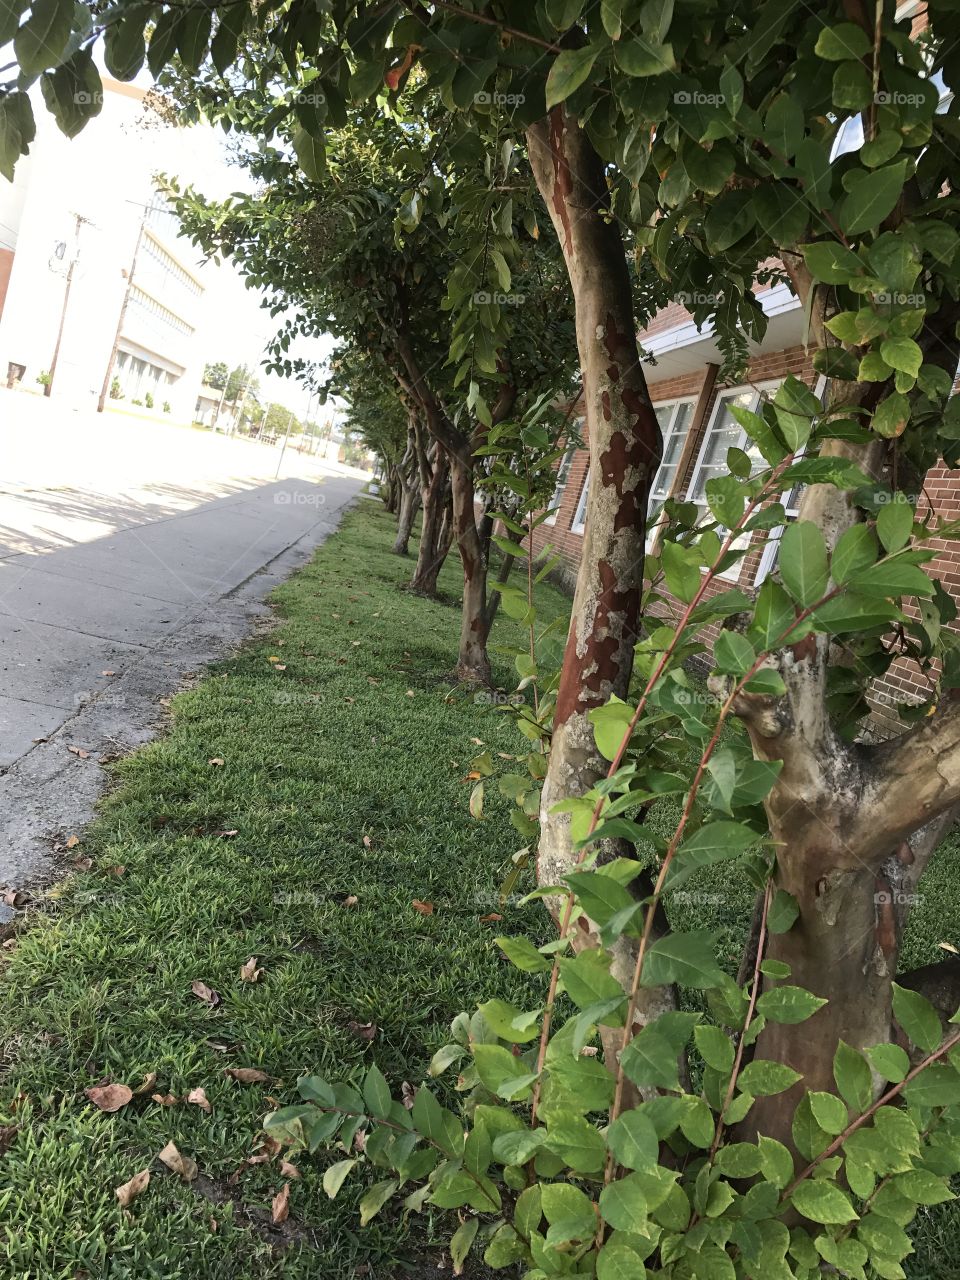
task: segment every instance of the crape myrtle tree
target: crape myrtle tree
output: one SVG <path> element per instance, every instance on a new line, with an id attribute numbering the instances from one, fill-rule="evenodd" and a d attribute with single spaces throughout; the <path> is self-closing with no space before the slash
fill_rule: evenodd
<path id="1" fill-rule="evenodd" d="M 433 460 L 423 471 L 425 544 L 432 556 L 417 569 L 415 588 L 434 589 L 444 547 L 443 518 L 448 473 L 453 535 L 464 573 L 462 623 L 457 669 L 460 678 L 490 681 L 486 645 L 493 614 L 486 581 L 493 519 L 477 516 L 477 477 L 487 433 L 548 388 L 559 392 L 573 384 L 574 345 L 558 257 L 538 247 L 538 229 L 516 196 L 528 195 L 513 147 L 493 144 L 462 127 L 453 139 L 448 123 L 438 136 L 425 112 L 403 117 L 383 114 L 329 133 L 324 169 L 312 155 L 305 175 L 299 116 L 275 123 L 275 145 L 267 145 L 264 132 L 275 113 L 273 92 L 264 91 L 261 112 L 254 112 L 257 94 L 247 94 L 244 133 L 258 135 L 259 145 L 241 154 L 254 176 L 269 185 L 255 195 L 212 206 L 188 190 L 172 200 L 187 232 L 209 252 L 229 253 L 252 283 L 273 291 L 272 309 L 292 308 L 277 341 L 274 371 L 293 371 L 286 353 L 293 334 L 327 331 L 387 365 L 398 396 L 415 418 L 413 452 L 420 424 L 433 442 Z M 221 119 L 228 105 L 204 91 L 198 95 L 209 115 Z"/>
<path id="2" fill-rule="evenodd" d="M 307 1078 L 303 1106 L 273 1117 L 275 1131 L 312 1146 L 340 1142 L 344 1156 L 327 1172 L 330 1195 L 359 1160 L 385 1170 L 363 1199 L 365 1221 L 402 1189 L 412 1210 L 428 1202 L 462 1212 L 451 1247 L 457 1267 L 478 1240 L 490 1265 L 524 1264 L 527 1276 L 722 1276 L 902 1275 L 915 1208 L 947 1199 L 960 1154 L 956 964 L 898 975 L 897 955 L 911 895 L 960 797 L 960 717 L 953 600 L 926 569 L 940 540 L 954 536 L 919 498 L 922 477 L 939 455 L 956 464 L 960 423 L 951 390 L 958 359 L 957 106 L 945 90 L 960 77 L 960 16 L 948 3 L 928 3 L 926 32 L 915 38 L 892 4 L 701 4 L 643 0 L 437 0 L 427 3 L 221 10 L 217 18 L 159 6 L 120 9 L 124 47 L 140 58 L 146 17 L 155 72 L 173 57 L 198 66 L 212 31 L 214 64 L 232 65 L 244 24 L 268 28 L 294 79 L 316 69 L 329 100 L 392 101 L 419 76 L 482 136 L 489 136 L 507 97 L 564 257 L 574 298 L 593 475 L 578 592 L 558 688 L 541 812 L 540 886 L 561 927 L 548 947 L 503 939 L 507 957 L 545 982 L 542 1002 L 528 1011 L 495 1000 L 458 1022 L 434 1070 L 458 1063 L 468 1103 L 466 1124 L 424 1086 L 407 1113 L 374 1067 L 360 1089 Z M 792 378 L 761 414 L 740 417 L 751 441 L 709 485 L 707 515 L 670 502 L 659 561 L 645 560 L 647 494 L 660 442 L 638 358 L 626 247 L 630 235 L 644 266 L 714 323 L 734 369 L 763 322 L 754 287 L 763 265 L 780 260 L 804 306 L 817 367 L 830 381 L 825 403 Z M 740 984 L 720 967 L 709 932 L 670 930 L 663 897 L 706 865 L 737 859 L 762 896 Z M 868 682 L 903 654 L 929 676 L 930 697 L 895 739 L 870 745 L 858 731 Z M 783 530 L 778 569 L 756 594 L 709 590 L 757 529 Z M 58 62 L 80 75 L 67 30 L 48 41 L 32 8 L 16 51 L 27 76 Z M 711 702 L 693 688 L 680 663 L 702 649 L 702 629 L 721 619 Z M 6 94 L 6 163 L 25 139 L 23 94 Z M 639 630 L 644 608 L 665 608 L 644 572 L 681 603 L 668 625 Z M 680 816 L 666 840 L 645 815 L 673 798 Z M 709 1015 L 673 1007 L 676 985 L 703 992 Z M 328 124 L 302 121 L 297 154 L 317 150 Z M 805 484 L 799 519 L 787 525 L 781 495 Z M 599 1031 L 604 1061 L 589 1054 Z"/>

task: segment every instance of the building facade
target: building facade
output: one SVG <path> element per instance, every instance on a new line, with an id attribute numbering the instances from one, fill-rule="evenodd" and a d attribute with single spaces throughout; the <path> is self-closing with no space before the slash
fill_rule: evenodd
<path id="1" fill-rule="evenodd" d="M 762 398 L 772 396 L 786 376 L 795 375 L 822 396 L 826 382 L 812 368 L 812 353 L 803 344 L 803 316 L 798 300 L 782 285 L 761 294 L 770 322 L 762 344 L 752 344 L 751 359 L 743 382 L 731 386 L 718 381 L 720 354 L 710 332 L 698 330 L 680 303 L 666 308 L 639 337 L 648 358 L 647 381 L 664 439 L 663 458 L 653 483 L 650 505 L 651 514 L 669 497 L 696 503 L 706 511 L 705 485 L 710 476 L 726 472 L 726 452 L 731 447 L 747 448 L 746 435 L 729 410 L 733 403 L 755 411 Z M 590 457 L 582 416 L 576 428 L 584 443 L 568 446 L 557 472 L 557 483 L 551 504 L 557 514 L 534 531 L 535 554 L 559 553 L 571 571 L 578 567 L 583 544 L 590 479 Z M 897 658 L 886 675 L 874 683 L 869 694 L 880 724 L 896 722 L 896 703 L 916 703 L 930 696 L 930 691 L 913 663 Z M 778 563 L 779 541 L 777 532 L 757 531 L 745 540 L 746 554 L 711 587 L 710 595 L 735 585 L 748 592 L 757 588 Z M 944 522 L 960 518 L 960 473 L 940 466 L 928 473 L 918 505 L 918 519 L 933 511 Z M 929 569 L 955 598 L 960 597 L 960 554 L 956 543 L 933 540 L 937 555 Z M 784 500 L 788 516 L 796 516 L 799 493 L 795 491 Z M 657 534 L 652 528 L 647 545 L 653 546 Z M 704 637 L 714 639 L 716 627 Z"/>
<path id="2" fill-rule="evenodd" d="M 51 394 L 72 407 L 94 408 L 106 385 L 108 406 L 133 402 L 190 422 L 202 376 L 201 331 L 207 320 L 206 289 L 195 251 L 179 235 L 178 223 L 155 192 L 153 174 L 160 169 L 178 170 L 177 129 L 151 126 L 142 88 L 104 79 L 101 115 L 75 139 L 64 138 L 46 111 L 37 110 L 38 134 L 30 155 L 18 163 L 14 183 L 0 182 L 0 384 L 22 368 L 21 388 L 35 391 L 52 379 Z"/>

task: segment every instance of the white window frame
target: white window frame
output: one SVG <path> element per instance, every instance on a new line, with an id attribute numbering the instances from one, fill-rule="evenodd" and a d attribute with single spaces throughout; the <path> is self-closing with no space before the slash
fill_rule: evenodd
<path id="1" fill-rule="evenodd" d="M 571 442 L 567 446 L 558 464 L 555 487 L 547 506 L 554 509 L 553 514 L 543 521 L 544 525 L 554 525 L 556 521 L 574 458 L 577 451 L 577 446 Z M 582 422 L 581 418 L 578 423 Z"/>
<path id="2" fill-rule="evenodd" d="M 781 386 L 784 379 L 778 378 L 754 384 L 750 383 L 723 389 L 715 399 L 686 494 L 686 500 L 699 506 L 705 515 L 710 515 L 705 496 L 698 500 L 695 495 L 712 435 L 719 420 L 722 407 L 725 401 L 748 392 L 755 394 L 750 410 L 756 413 L 766 394 L 769 398 Z M 739 581 L 743 562 L 743 556 L 717 576 L 728 580 Z M 731 447 L 743 449 L 749 438 L 747 432 L 741 428 L 738 438 Z"/>
<path id="3" fill-rule="evenodd" d="M 667 429 L 661 429 L 665 455 L 667 444 L 675 433 L 675 425 L 680 408 L 687 405 L 695 406 L 699 396 L 693 395 L 653 403 L 654 411 L 668 407 L 672 409 Z M 647 512 L 647 523 L 646 544 L 648 552 L 652 545 L 662 521 L 662 514 L 653 522 L 651 518 L 656 505 L 662 506 L 664 499 L 655 499 L 653 493 L 664 465 L 662 461 L 651 483 Z M 691 428 L 689 423 L 683 433 L 686 438 Z M 679 456 L 677 462 L 678 467 L 681 460 Z"/>
<path id="4" fill-rule="evenodd" d="M 585 529 L 588 498 L 591 472 L 588 466 L 581 489 L 576 510 L 570 526 L 570 532 L 582 536 Z"/>

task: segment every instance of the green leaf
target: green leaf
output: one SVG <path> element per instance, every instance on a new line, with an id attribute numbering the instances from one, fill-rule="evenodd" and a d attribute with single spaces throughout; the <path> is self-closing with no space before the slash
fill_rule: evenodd
<path id="1" fill-rule="evenodd" d="M 531 1082 L 528 1078 L 529 1073 L 525 1073 L 524 1063 L 502 1046 L 494 1044 L 474 1044 L 472 1051 L 479 1078 L 486 1088 L 499 1096 L 505 1096 L 509 1100 L 514 1100 L 514 1095 L 520 1097 L 529 1096 Z M 425 1090 L 420 1090 L 417 1095 L 418 1099 Z"/>
<path id="2" fill-rule="evenodd" d="M 863 265 L 858 255 L 839 242 L 823 241 L 800 246 L 807 266 L 814 278 L 827 283 L 846 283 L 850 278 L 863 272 Z"/>
<path id="3" fill-rule="evenodd" d="M 797 520 L 788 526 L 781 538 L 779 563 L 781 577 L 785 586 L 795 600 L 804 608 L 813 605 L 826 594 L 829 578 L 827 553 L 823 535 L 818 526 L 811 522 Z"/>
<path id="4" fill-rule="evenodd" d="M 820 31 L 815 47 L 815 53 L 821 58 L 831 61 L 840 61 L 863 58 L 870 50 L 871 46 L 869 38 L 863 29 L 856 24 L 847 22 L 824 28 Z"/>
<path id="5" fill-rule="evenodd" d="M 843 61 L 837 66 L 833 76 L 831 96 L 834 105 L 841 110 L 852 111 L 862 110 L 870 105 L 873 97 L 873 84 L 869 71 L 862 63 L 854 61 Z"/>
<path id="6" fill-rule="evenodd" d="M 520 1129 L 502 1133 L 493 1140 L 492 1153 L 495 1159 L 507 1165 L 524 1164 L 536 1154 L 546 1144 L 547 1134 L 544 1129 Z"/>
<path id="7" fill-rule="evenodd" d="M 834 1057 L 833 1072 L 839 1092 L 851 1109 L 858 1114 L 866 1110 L 873 1098 L 872 1076 L 868 1064 L 859 1052 L 841 1040 L 838 1044 Z"/>
<path id="8" fill-rule="evenodd" d="M 755 631 L 758 637 L 758 650 L 767 651 L 774 649 L 783 636 L 795 621 L 796 615 L 795 608 L 783 588 L 770 577 L 764 580 L 758 595 L 751 632 Z"/>
<path id="9" fill-rule="evenodd" d="M 550 1225 L 547 1237 L 548 1244 L 558 1245 L 574 1239 L 587 1239 L 593 1236 L 598 1224 L 592 1202 L 581 1190 L 567 1183 L 556 1182 L 543 1184 L 541 1191 L 542 1214 Z"/>
<path id="10" fill-rule="evenodd" d="M 604 30 L 611 40 L 620 40 L 622 28 L 622 17 L 625 0 L 601 0 L 601 19 Z"/>
<path id="11" fill-rule="evenodd" d="M 316 137 L 301 128 L 294 135 L 292 141 L 299 165 L 303 172 L 311 181 L 318 182 L 322 180 L 326 167 L 325 147 L 323 137 Z"/>
<path id="12" fill-rule="evenodd" d="M 903 548 L 909 541 L 913 529 L 914 511 L 904 494 L 898 491 L 894 493 L 892 501 L 881 507 L 877 517 L 877 533 L 886 551 L 893 553 Z"/>
<path id="13" fill-rule="evenodd" d="M 392 1098 L 388 1083 L 376 1065 L 371 1065 L 363 1084 L 363 1097 L 370 1114 L 375 1117 L 382 1119 L 389 1116 L 392 1106 Z"/>
<path id="14" fill-rule="evenodd" d="M 894 983 L 892 987 L 893 1015 L 913 1044 L 928 1053 L 939 1047 L 943 1036 L 942 1028 L 939 1016 L 931 1004 L 919 993 Z"/>
<path id="15" fill-rule="evenodd" d="M 495 939 L 495 943 L 514 966 L 524 972 L 534 973 L 539 972 L 549 972 L 553 965 L 545 956 L 540 953 L 529 939 L 525 937 L 509 937 L 503 936 Z"/>
<path id="16" fill-rule="evenodd" d="M 707 823 L 682 844 L 676 853 L 665 881 L 665 889 L 675 889 L 700 868 L 736 858 L 760 839 L 756 832 L 741 823 L 721 820 Z"/>
<path id="17" fill-rule="evenodd" d="M 361 1199 L 359 1205 L 361 1226 L 366 1226 L 379 1212 L 399 1186 L 398 1180 L 384 1180 L 373 1185 Z"/>
<path id="18" fill-rule="evenodd" d="M 919 373 L 923 360 L 923 354 L 919 345 L 911 337 L 887 337 L 881 342 L 880 354 L 885 363 L 894 369 L 903 371 L 915 379 Z"/>
<path id="19" fill-rule="evenodd" d="M 620 1116 L 608 1130 L 607 1139 L 610 1149 L 619 1164 L 626 1168 L 634 1170 L 657 1166 L 659 1156 L 659 1138 L 652 1120 L 640 1110 L 631 1110 Z"/>
<path id="20" fill-rule="evenodd" d="M 813 1221 L 825 1224 L 840 1224 L 856 1220 L 858 1216 L 845 1193 L 840 1188 L 824 1179 L 816 1179 L 808 1178 L 797 1186 L 791 1198 L 794 1206 L 803 1215 Z"/>
<path id="21" fill-rule="evenodd" d="M 893 1044 L 881 1044 L 868 1048 L 864 1051 L 875 1071 L 886 1080 L 892 1083 L 899 1083 L 904 1080 L 910 1069 L 910 1061 L 908 1055 L 900 1046 Z"/>
<path id="22" fill-rule="evenodd" d="M 857 593 L 866 596 L 878 596 L 886 598 L 895 598 L 906 595 L 929 597 L 934 595 L 934 584 L 919 567 L 898 559 L 893 559 L 880 562 L 859 573 L 856 582 Z"/>
<path id="23" fill-rule="evenodd" d="M 870 424 L 873 432 L 887 439 L 899 437 L 905 429 L 910 417 L 910 403 L 906 396 L 899 392 L 894 392 L 884 398 L 874 413 Z"/>
<path id="24" fill-rule="evenodd" d="M 582 1116 L 566 1112 L 551 1115 L 548 1124 L 547 1147 L 561 1157 L 567 1166 L 579 1173 L 596 1173 L 603 1169 L 606 1157 L 606 1145 L 598 1130 Z"/>
<path id="25" fill-rule="evenodd" d="M 650 987 L 675 983 L 699 989 L 708 989 L 722 983 L 724 974 L 717 964 L 714 952 L 715 934 L 705 930 L 672 933 L 654 943 L 647 952 L 642 970 L 642 986 Z"/>
<path id="26" fill-rule="evenodd" d="M 788 1148 L 778 1141 L 766 1136 L 759 1136 L 758 1143 L 761 1161 L 761 1170 L 765 1179 L 782 1190 L 792 1181 L 795 1173 L 793 1159 Z"/>
<path id="27" fill-rule="evenodd" d="M 839 1135 L 844 1131 L 849 1122 L 848 1109 L 842 1100 L 833 1094 L 820 1091 L 811 1091 L 808 1096 L 813 1116 L 820 1127 L 827 1133 L 834 1135 Z"/>
<path id="28" fill-rule="evenodd" d="M 599 1206 L 602 1217 L 609 1225 L 618 1230 L 642 1235 L 646 1234 L 647 1218 L 647 1201 L 644 1192 L 644 1183 L 641 1177 L 635 1173 L 614 1181 L 604 1188 L 600 1195 Z"/>
<path id="29" fill-rule="evenodd" d="M 479 1007 L 479 1011 L 497 1036 L 512 1043 L 525 1043 L 539 1034 L 538 1011 L 522 1011 L 517 1006 L 495 997 Z"/>
<path id="30" fill-rule="evenodd" d="M 768 911 L 768 929 L 773 934 L 781 934 L 788 931 L 799 916 L 799 906 L 795 897 L 786 890 L 778 889 L 774 895 Z"/>
<path id="31" fill-rule="evenodd" d="M 760 1172 L 762 1165 L 762 1157 L 759 1148 L 751 1143 L 737 1142 L 727 1144 L 720 1149 L 717 1159 L 717 1166 L 726 1176 L 734 1178 L 749 1178 Z"/>
<path id="32" fill-rule="evenodd" d="M 562 957 L 559 961 L 560 974 L 567 993 L 580 1010 L 585 1010 L 598 1003 L 621 997 L 623 993 L 621 985 L 610 973 L 610 955 L 596 949 L 588 949 L 573 957 Z"/>
<path id="33" fill-rule="evenodd" d="M 330 1199 L 334 1199 L 338 1193 L 346 1177 L 357 1163 L 357 1159 L 346 1159 L 335 1163 L 327 1168 L 323 1174 L 322 1183 L 323 1189 Z"/>
<path id="34" fill-rule="evenodd" d="M 453 1273 L 456 1277 L 462 1273 L 464 1263 L 475 1240 L 480 1225 L 478 1217 L 470 1217 L 462 1223 L 451 1238 L 449 1247 L 453 1266 Z"/>
<path id="35" fill-rule="evenodd" d="M 838 541 L 833 553 L 831 564 L 831 574 L 836 585 L 844 585 L 856 579 L 861 572 L 874 564 L 877 557 L 877 543 L 873 532 L 865 524 L 857 524 L 846 531 Z"/>
<path id="36" fill-rule="evenodd" d="M 856 235 L 878 226 L 894 208 L 903 191 L 907 161 L 903 160 L 869 172 L 851 172 L 851 186 L 839 209 L 839 220 L 842 230 L 849 235 Z"/>
<path id="37" fill-rule="evenodd" d="M 616 757 L 635 711 L 632 706 L 613 696 L 605 705 L 589 711 L 589 718 L 594 730 L 594 738 L 597 748 L 606 759 L 612 762 Z"/>
<path id="38" fill-rule="evenodd" d="M 734 1059 L 734 1049 L 729 1037 L 721 1028 L 711 1025 L 698 1025 L 694 1031 L 694 1038 L 697 1049 L 707 1065 L 726 1076 L 732 1070 Z"/>
<path id="39" fill-rule="evenodd" d="M 599 52 L 596 46 L 587 46 L 582 48 L 565 50 L 559 54 L 551 66 L 546 80 L 546 106 L 548 110 L 565 101 L 589 77 Z"/>
<path id="40" fill-rule="evenodd" d="M 662 1088 L 675 1088 L 679 1087 L 678 1072 L 678 1052 L 667 1037 L 651 1025 L 644 1028 L 632 1038 L 620 1057 L 625 1074 L 635 1084 L 642 1087 L 651 1085 Z"/>
<path id="41" fill-rule="evenodd" d="M 781 985 L 765 992 L 758 998 L 756 1007 L 768 1020 L 782 1024 L 793 1025 L 805 1021 L 826 1004 L 826 999 L 817 996 L 803 988 L 792 985 Z"/>
<path id="42" fill-rule="evenodd" d="M 619 41 L 614 47 L 614 59 L 618 67 L 628 76 L 643 77 L 658 75 L 675 69 L 676 65 L 672 46 L 667 43 L 654 43 L 633 32 L 631 39 Z"/>
<path id="43" fill-rule="evenodd" d="M 779 159 L 788 159 L 795 154 L 804 135 L 804 115 L 801 107 L 795 98 L 784 91 L 775 97 L 767 113 L 764 123 L 763 137 L 765 142 Z"/>
<path id="44" fill-rule="evenodd" d="M 604 1244 L 597 1256 L 596 1263 L 597 1280 L 644 1280 L 648 1273 L 642 1264 L 645 1254 L 638 1252 L 625 1240 L 619 1237 L 613 1237 Z"/>
<path id="45" fill-rule="evenodd" d="M 23 74 L 29 77 L 56 66 L 67 47 L 71 32 L 74 13 L 74 0 L 34 0 L 29 16 L 17 32 L 14 41 L 14 51 Z"/>
<path id="46" fill-rule="evenodd" d="M 802 1078 L 801 1074 L 785 1064 L 765 1059 L 755 1059 L 741 1070 L 737 1083 L 741 1089 L 756 1097 L 775 1095 L 788 1089 Z"/>
<path id="47" fill-rule="evenodd" d="M 545 6 L 548 19 L 557 31 L 565 31 L 573 25 L 579 17 L 584 4 L 584 0 L 546 0 Z"/>
<path id="48" fill-rule="evenodd" d="M 702 580 L 700 559 L 696 550 L 671 541 L 665 541 L 661 550 L 661 561 L 667 585 L 671 593 L 683 603 L 690 603 L 700 588 Z"/>

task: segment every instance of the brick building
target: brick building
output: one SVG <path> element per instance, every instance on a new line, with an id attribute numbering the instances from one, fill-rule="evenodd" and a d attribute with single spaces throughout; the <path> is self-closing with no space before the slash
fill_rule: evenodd
<path id="1" fill-rule="evenodd" d="M 662 310 L 639 338 L 648 360 L 644 370 L 664 438 L 663 460 L 653 483 L 652 510 L 668 496 L 705 505 L 705 485 L 709 476 L 724 473 L 727 448 L 745 446 L 745 435 L 728 408 L 732 402 L 754 410 L 762 397 L 772 395 L 785 376 L 793 374 L 822 395 L 826 382 L 812 368 L 812 354 L 804 346 L 802 307 L 785 284 L 759 292 L 769 323 L 762 343 L 751 343 L 751 359 L 743 383 L 724 385 L 717 378 L 721 357 L 710 330 L 699 331 L 682 305 L 675 303 Z M 559 508 L 554 518 L 537 528 L 534 537 L 535 554 L 542 555 L 550 546 L 573 572 L 579 566 L 590 477 L 588 449 L 570 446 L 560 464 L 552 506 Z M 778 533 L 759 530 L 748 536 L 749 549 L 742 559 L 711 587 L 711 593 L 735 585 L 748 592 L 757 588 L 778 562 Z M 930 692 L 913 664 L 899 658 L 871 690 L 871 699 L 881 720 L 897 721 L 891 704 L 923 700 Z M 921 518 L 932 509 L 943 521 L 960 518 L 960 472 L 938 467 L 928 474 L 917 512 Z M 939 552 L 929 569 L 954 597 L 960 598 L 960 550 L 955 543 L 933 543 Z M 796 492 L 784 500 L 789 515 L 795 513 Z M 582 417 L 577 430 L 586 433 Z"/>

